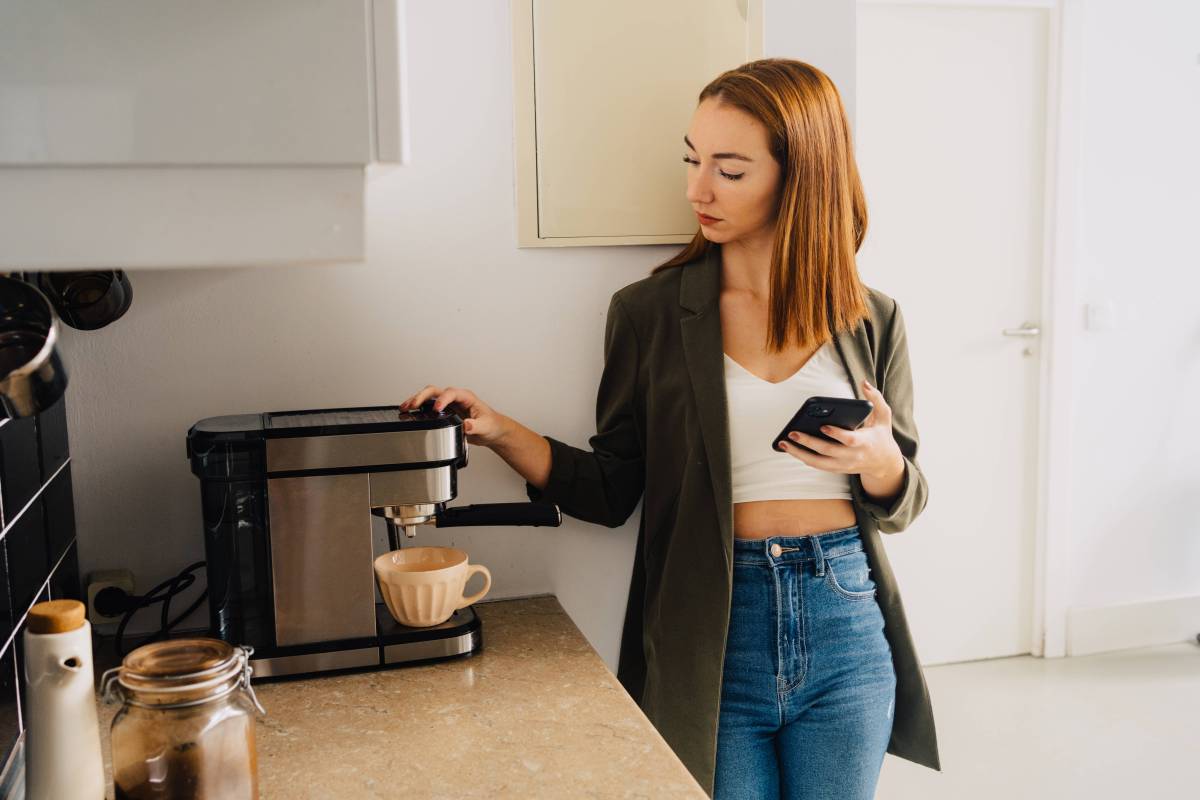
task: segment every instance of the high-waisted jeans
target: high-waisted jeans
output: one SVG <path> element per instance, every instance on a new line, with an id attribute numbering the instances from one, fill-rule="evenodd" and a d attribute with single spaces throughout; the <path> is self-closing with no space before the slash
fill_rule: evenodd
<path id="1" fill-rule="evenodd" d="M 858 525 L 809 536 L 776 536 L 759 540 L 735 539 L 733 592 L 720 702 L 714 793 L 715 800 L 778 798 L 802 800 L 851 800 L 873 798 L 892 728 L 896 678 L 882 614 Z"/>

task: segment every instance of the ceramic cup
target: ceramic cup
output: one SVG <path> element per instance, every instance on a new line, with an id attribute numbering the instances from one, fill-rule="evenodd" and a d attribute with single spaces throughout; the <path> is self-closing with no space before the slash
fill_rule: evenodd
<path id="1" fill-rule="evenodd" d="M 481 565 L 470 565 L 466 551 L 450 547 L 425 546 L 404 548 L 383 554 L 374 560 L 374 568 L 382 596 L 391 615 L 401 624 L 413 627 L 428 627 L 444 623 L 455 611 L 481 600 L 490 590 L 492 580 L 489 570 Z M 469 597 L 462 596 L 469 577 L 480 572 L 486 580 L 481 591 Z"/>

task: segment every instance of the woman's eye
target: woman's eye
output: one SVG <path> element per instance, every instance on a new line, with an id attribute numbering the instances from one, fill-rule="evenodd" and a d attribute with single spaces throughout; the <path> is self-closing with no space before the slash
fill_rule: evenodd
<path id="1" fill-rule="evenodd" d="M 719 170 L 719 173 L 724 177 L 730 180 L 739 180 L 745 173 L 734 174 L 730 174 Z M 699 162 L 689 158 L 685 155 L 682 160 L 687 163 L 692 164 L 698 164 Z"/>

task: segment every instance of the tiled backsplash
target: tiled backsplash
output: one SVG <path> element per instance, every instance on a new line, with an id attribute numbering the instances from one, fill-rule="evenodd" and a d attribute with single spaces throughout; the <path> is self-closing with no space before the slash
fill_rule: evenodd
<path id="1" fill-rule="evenodd" d="M 74 510 L 67 436 L 65 398 L 35 418 L 0 420 L 0 582 L 0 765 L 0 795 L 4 795 L 13 782 L 21 752 L 19 745 L 23 728 L 20 711 L 24 696 L 22 676 L 23 658 L 22 638 L 26 613 L 32 604 L 43 599 L 82 598 L 75 534 Z"/>

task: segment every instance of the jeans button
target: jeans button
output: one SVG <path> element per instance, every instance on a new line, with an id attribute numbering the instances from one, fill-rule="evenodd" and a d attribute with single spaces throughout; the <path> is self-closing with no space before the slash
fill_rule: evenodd
<path id="1" fill-rule="evenodd" d="M 782 548 L 780 544 L 774 542 L 770 549 L 771 555 L 775 557 L 779 557 L 782 552 Z"/>

